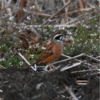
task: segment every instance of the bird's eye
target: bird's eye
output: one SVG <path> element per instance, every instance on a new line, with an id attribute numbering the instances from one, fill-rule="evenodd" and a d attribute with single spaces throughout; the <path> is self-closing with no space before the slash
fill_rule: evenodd
<path id="1" fill-rule="evenodd" d="M 59 34 L 58 34 L 54 36 L 54 39 L 57 40 L 62 40 L 63 39 L 63 35 Z"/>

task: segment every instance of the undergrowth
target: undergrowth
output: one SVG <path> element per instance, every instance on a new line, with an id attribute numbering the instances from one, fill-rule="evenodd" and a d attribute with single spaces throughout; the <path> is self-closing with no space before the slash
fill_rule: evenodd
<path id="1" fill-rule="evenodd" d="M 87 54 L 91 55 L 95 52 L 96 53 L 100 53 L 100 31 L 98 29 L 98 22 L 97 20 L 93 18 L 94 19 L 88 19 L 87 21 L 87 25 L 90 25 L 90 28 L 80 24 L 76 27 L 75 28 L 71 28 L 72 32 L 71 36 L 74 38 L 74 43 L 70 46 L 72 47 L 66 46 L 64 48 L 63 53 L 69 55 L 72 53 L 75 53 L 77 51 L 78 53 L 82 53 L 83 52 Z M 1 30 L 0 33 L 0 64 L 6 67 L 12 66 L 13 67 L 22 67 L 27 66 L 27 65 L 18 54 L 19 51 L 13 50 L 9 50 L 10 47 L 19 43 L 20 43 L 20 40 L 17 35 L 19 34 L 17 33 L 15 33 L 13 34 L 6 30 Z M 40 52 L 36 52 L 36 50 L 30 53 L 30 49 L 26 50 L 24 55 L 25 57 L 31 64 L 36 61 L 39 56 L 43 51 L 40 46 L 40 49 L 39 47 Z M 43 37 L 43 38 L 45 41 L 51 38 L 51 33 L 54 33 L 54 29 L 49 27 L 44 28 L 46 29 L 41 29 L 37 30 Z M 62 31 L 64 31 L 64 33 L 67 33 L 66 29 Z M 7 30 L 7 26 L 6 24 L 6 28 Z M 55 31 L 57 31 L 56 29 Z M 47 34 L 44 34 L 45 33 Z"/>

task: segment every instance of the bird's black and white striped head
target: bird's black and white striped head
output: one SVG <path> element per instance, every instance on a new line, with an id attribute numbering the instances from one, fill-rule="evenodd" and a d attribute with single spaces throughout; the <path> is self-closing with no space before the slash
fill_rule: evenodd
<path id="1" fill-rule="evenodd" d="M 59 34 L 61 33 L 57 34 L 59 33 L 55 34 L 53 37 L 53 40 L 56 42 L 62 42 L 64 38 L 63 34 Z"/>

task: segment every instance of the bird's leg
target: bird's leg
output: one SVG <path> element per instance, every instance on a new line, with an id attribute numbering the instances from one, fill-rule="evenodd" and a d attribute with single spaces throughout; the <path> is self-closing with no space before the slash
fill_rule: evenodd
<path id="1" fill-rule="evenodd" d="M 50 70 L 51 71 L 55 71 L 56 69 L 53 64 L 49 64 Z"/>
<path id="2" fill-rule="evenodd" d="M 45 65 L 47 66 L 43 69 L 46 71 L 48 70 L 49 65 Z"/>
<path id="3" fill-rule="evenodd" d="M 43 69 L 46 71 L 48 71 L 48 66 L 50 69 L 50 71 L 54 71 L 56 69 L 53 64 L 50 64 L 50 63 Z"/>
<path id="4" fill-rule="evenodd" d="M 46 71 L 48 71 L 48 66 L 50 68 L 49 71 L 55 71 L 56 69 L 53 64 L 49 63 L 44 69 Z"/>

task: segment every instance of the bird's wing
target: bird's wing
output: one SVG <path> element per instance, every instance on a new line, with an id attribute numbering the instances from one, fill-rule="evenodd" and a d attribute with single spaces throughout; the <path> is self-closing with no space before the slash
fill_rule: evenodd
<path id="1" fill-rule="evenodd" d="M 44 51 L 40 57 L 39 56 L 38 62 L 40 62 L 48 57 L 54 53 L 53 50 L 54 44 L 49 44 L 51 45 L 47 46 L 46 50 Z"/>

